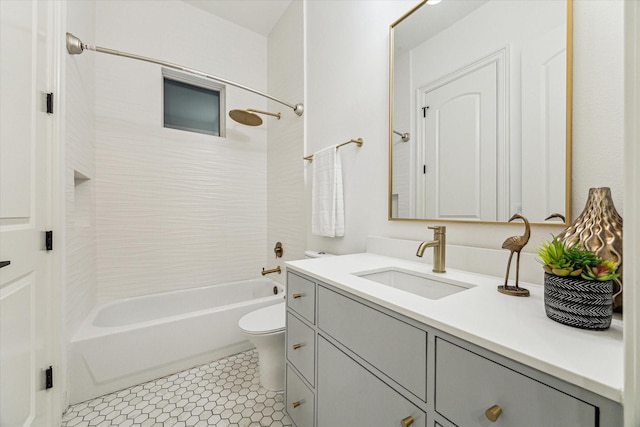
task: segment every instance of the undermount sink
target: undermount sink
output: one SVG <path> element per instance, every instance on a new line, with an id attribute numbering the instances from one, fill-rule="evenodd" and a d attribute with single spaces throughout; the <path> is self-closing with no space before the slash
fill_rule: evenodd
<path id="1" fill-rule="evenodd" d="M 474 286 L 473 285 L 447 279 L 436 278 L 430 275 L 394 267 L 353 273 L 356 276 L 430 299 L 435 300 L 466 290 Z"/>

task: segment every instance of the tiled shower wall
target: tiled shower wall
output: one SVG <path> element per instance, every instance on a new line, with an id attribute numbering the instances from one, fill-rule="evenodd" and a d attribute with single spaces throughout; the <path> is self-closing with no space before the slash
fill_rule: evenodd
<path id="1" fill-rule="evenodd" d="M 304 171 L 304 116 L 298 117 L 291 109 L 274 102 L 269 102 L 269 111 L 279 111 L 283 114 L 281 120 L 268 119 L 269 127 L 267 158 L 267 185 L 268 189 L 267 218 L 266 268 L 282 267 L 285 261 L 303 258 L 305 246 Z M 268 37 L 268 82 L 269 92 L 291 103 L 304 102 L 304 77 L 303 38 L 299 36 L 303 33 L 303 4 L 299 1 L 293 1 Z M 282 258 L 276 259 L 273 250 L 276 241 L 283 243 L 284 253 Z M 283 283 L 285 279 L 284 274 L 269 276 Z"/>
<path id="2" fill-rule="evenodd" d="M 161 66 L 101 54 L 96 57 L 96 196 L 98 301 L 215 284 L 257 277 L 265 259 L 267 186 L 266 155 L 267 132 L 265 126 L 253 128 L 237 124 L 227 118 L 227 137 L 222 138 L 162 128 Z M 165 2 L 131 1 L 123 2 L 97 1 L 96 44 L 180 64 L 266 91 L 267 42 L 266 38 L 181 2 Z M 267 109 L 264 98 L 227 86 L 226 109 L 244 108 Z"/>
<path id="3" fill-rule="evenodd" d="M 89 54 L 79 56 L 65 55 L 66 85 L 62 100 L 65 110 L 63 114 L 66 132 L 65 162 L 66 224 L 66 301 L 66 333 L 69 338 L 95 303 L 96 299 L 96 250 L 95 235 L 96 229 L 94 205 L 95 197 L 95 147 L 94 124 L 95 82 L 94 71 L 95 57 Z M 91 2 L 67 2 L 67 30 L 86 41 L 93 39 L 95 23 L 95 4 Z"/>

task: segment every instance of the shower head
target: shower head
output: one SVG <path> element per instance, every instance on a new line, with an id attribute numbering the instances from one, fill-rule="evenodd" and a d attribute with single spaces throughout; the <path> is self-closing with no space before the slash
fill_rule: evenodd
<path id="1" fill-rule="evenodd" d="M 229 116 L 235 121 L 241 124 L 252 126 L 260 126 L 263 122 L 262 118 L 255 113 L 270 115 L 275 117 L 279 120 L 282 114 L 278 113 L 273 113 L 252 109 L 248 109 L 242 110 L 238 109 L 234 109 L 229 112 Z"/>

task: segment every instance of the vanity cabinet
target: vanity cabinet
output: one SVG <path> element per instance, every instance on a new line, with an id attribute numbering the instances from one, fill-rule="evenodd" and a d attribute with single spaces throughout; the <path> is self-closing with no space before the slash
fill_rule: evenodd
<path id="1" fill-rule="evenodd" d="M 397 383 L 423 401 L 426 401 L 427 333 L 402 321 L 341 295 L 323 286 L 319 286 L 317 295 L 318 303 L 318 329 L 345 346 L 386 375 L 394 379 Z"/>
<path id="2" fill-rule="evenodd" d="M 313 392 L 304 382 L 298 374 L 293 370 L 292 365 L 288 365 L 286 371 L 286 395 L 285 399 L 287 412 L 295 425 L 300 427 L 307 426 L 311 427 L 314 425 L 315 411 L 315 397 Z"/>
<path id="3" fill-rule="evenodd" d="M 286 299 L 287 305 L 285 344 L 286 348 L 286 363 L 285 394 L 286 410 L 296 427 L 313 427 L 315 423 L 315 382 L 316 366 L 315 359 L 316 355 L 315 304 L 316 283 L 312 280 L 289 271 L 287 275 Z"/>
<path id="4" fill-rule="evenodd" d="M 287 316 L 287 344 L 286 352 L 287 358 L 309 384 L 313 386 L 315 382 L 314 376 L 315 362 L 315 334 L 313 329 L 300 320 L 294 315 L 290 313 Z"/>
<path id="5" fill-rule="evenodd" d="M 315 282 L 294 273 L 288 273 L 287 278 L 287 287 L 286 291 L 287 297 L 287 308 L 303 318 L 311 324 L 315 323 Z"/>
<path id="6" fill-rule="evenodd" d="M 317 427 L 353 426 L 400 426 L 403 419 L 410 417 L 414 420 L 411 426 L 420 427 L 426 427 L 426 413 L 390 387 L 320 335 L 318 341 L 318 374 Z"/>
<path id="7" fill-rule="evenodd" d="M 343 290 L 306 276 L 291 269 L 287 274 L 287 330 L 286 409 L 296 427 L 333 427 L 340 426 L 371 427 L 385 426 L 454 427 L 488 426 L 505 427 L 612 427 L 622 425 L 622 408 L 618 403 L 450 335 Z M 493 407 L 493 416 L 484 412 Z"/>
<path id="8" fill-rule="evenodd" d="M 595 427 L 599 425 L 597 419 L 597 407 L 551 387 L 440 338 L 436 338 L 435 394 L 435 410 L 457 425 L 462 426 L 475 425 L 478 419 L 484 418 L 486 410 L 497 405 L 500 413 L 495 426 L 535 427 L 546 426 L 566 426 Z"/>

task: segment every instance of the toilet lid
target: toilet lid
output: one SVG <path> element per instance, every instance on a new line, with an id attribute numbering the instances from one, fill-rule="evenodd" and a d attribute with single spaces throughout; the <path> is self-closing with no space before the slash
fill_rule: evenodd
<path id="1" fill-rule="evenodd" d="M 256 310 L 245 315 L 239 320 L 238 325 L 244 332 L 255 335 L 272 333 L 284 330 L 285 326 L 285 303 L 283 302 Z"/>

